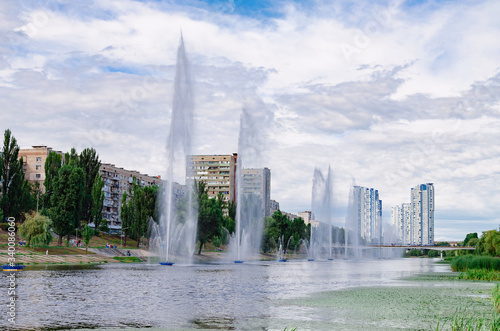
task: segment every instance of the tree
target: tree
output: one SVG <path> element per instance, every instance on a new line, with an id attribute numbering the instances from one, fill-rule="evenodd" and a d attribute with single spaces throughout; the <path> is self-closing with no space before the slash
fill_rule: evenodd
<path id="1" fill-rule="evenodd" d="M 95 226 L 96 233 L 97 235 L 100 224 L 102 220 L 102 214 L 104 198 L 104 193 L 103 189 L 104 183 L 101 178 L 99 174 L 97 174 L 94 180 L 94 183 L 92 187 L 92 201 L 93 199 L 92 206 L 91 220 Z"/>
<path id="2" fill-rule="evenodd" d="M 70 152 L 71 153 L 65 153 L 64 158 L 64 164 L 74 166 L 78 166 L 79 164 L 79 157 L 77 153 L 75 148 L 72 148 Z"/>
<path id="3" fill-rule="evenodd" d="M 84 228 L 82 232 L 82 236 L 84 240 L 86 248 L 86 255 L 88 252 L 88 246 L 90 242 L 90 241 L 94 235 L 94 230 L 87 224 Z"/>
<path id="4" fill-rule="evenodd" d="M 120 212 L 120 216 L 122 223 L 122 232 L 124 236 L 124 244 L 126 247 L 127 238 L 127 234 L 132 224 L 133 216 L 134 218 L 135 210 L 133 204 L 133 202 L 128 200 L 128 196 L 126 192 L 124 192 L 122 196 L 122 199 Z"/>
<path id="5" fill-rule="evenodd" d="M 478 239 L 478 234 L 476 233 L 471 233 L 467 234 L 463 242 L 463 246 L 465 246 L 469 245 L 470 240 L 474 238 L 477 239 Z"/>
<path id="6" fill-rule="evenodd" d="M 45 163 L 45 179 L 44 183 L 45 189 L 45 193 L 43 198 L 44 208 L 51 208 L 51 195 L 53 194 L 55 177 L 56 179 L 58 172 L 62 165 L 62 155 L 53 151 L 50 151 Z"/>
<path id="7" fill-rule="evenodd" d="M 59 235 L 58 245 L 62 245 L 62 236 L 68 235 L 80 226 L 80 215 L 83 197 L 83 183 L 84 175 L 82 169 L 78 167 L 69 165 L 63 165 L 59 171 L 54 183 L 54 191 L 51 197 L 51 203 L 53 207 L 50 209 L 50 213 L 53 224 L 54 231 Z"/>
<path id="8" fill-rule="evenodd" d="M 25 215 L 26 220 L 23 224 L 19 226 L 18 230 L 18 234 L 27 241 L 28 246 L 42 245 L 46 246 L 50 245 L 52 239 L 51 226 L 51 222 L 49 218 L 41 215 L 33 212 Z"/>
<path id="9" fill-rule="evenodd" d="M 4 142 L 2 152 L 0 156 L 0 167 L 1 165 L 0 178 L 2 181 L 0 207 L 3 212 L 3 217 L 14 217 L 18 218 L 23 210 L 22 199 L 22 195 L 24 179 L 24 174 L 22 168 L 23 161 L 18 159 L 19 147 L 16 140 L 12 135 L 10 130 L 8 128 L 4 134 Z"/>
<path id="10" fill-rule="evenodd" d="M 495 256 L 500 255 L 500 232 L 496 230 L 491 230 L 487 231 L 484 231 L 479 241 L 476 246 L 477 251 L 482 254 Z"/>
<path id="11" fill-rule="evenodd" d="M 94 186 L 96 177 L 99 175 L 99 171 L 101 164 L 99 160 L 99 156 L 93 148 L 85 148 L 80 154 L 78 161 L 79 166 L 81 167 L 84 173 L 85 178 L 84 183 L 84 197 L 82 205 L 82 212 L 81 219 L 87 221 L 87 223 L 91 222 L 93 214 L 93 186 Z"/>
<path id="12" fill-rule="evenodd" d="M 198 206 L 198 222 L 197 239 L 200 244 L 198 254 L 201 254 L 201 252 L 203 245 L 221 233 L 223 220 L 223 198 L 221 194 L 216 198 L 210 199 L 207 193 L 206 187 L 204 183 L 200 181 L 196 184 L 196 189 L 195 193 Z"/>

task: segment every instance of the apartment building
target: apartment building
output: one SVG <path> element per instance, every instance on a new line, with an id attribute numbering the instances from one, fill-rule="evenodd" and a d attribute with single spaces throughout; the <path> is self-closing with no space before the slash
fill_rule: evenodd
<path id="1" fill-rule="evenodd" d="M 378 190 L 359 186 L 354 186 L 354 202 L 355 214 L 357 215 L 358 225 L 358 235 L 369 243 L 376 243 L 380 241 L 382 236 L 382 200 L 380 200 Z"/>
<path id="2" fill-rule="evenodd" d="M 427 183 L 418 185 L 411 189 L 410 199 L 411 203 L 404 203 L 399 206 L 394 206 L 391 211 L 391 217 L 392 223 L 398 229 L 399 241 L 404 245 L 408 245 L 421 246 L 434 245 L 434 187 L 433 183 Z"/>
<path id="3" fill-rule="evenodd" d="M 43 145 L 38 146 L 33 146 L 29 149 L 20 149 L 18 155 L 18 159 L 23 159 L 23 170 L 25 174 L 25 180 L 29 181 L 30 183 L 34 184 L 38 183 L 40 186 L 41 193 L 45 193 L 45 188 L 44 184 L 45 178 L 45 163 L 47 158 L 49 154 L 54 149 Z M 63 152 L 58 151 L 53 151 L 61 154 Z"/>
<path id="4" fill-rule="evenodd" d="M 241 169 L 242 193 L 245 194 L 252 194 L 260 198 L 261 200 L 263 216 L 266 217 L 270 216 L 270 209 L 271 201 L 270 197 L 271 185 L 271 172 L 267 167 L 262 169 Z"/>
<path id="5" fill-rule="evenodd" d="M 115 166 L 114 164 L 103 163 L 100 168 L 100 175 L 104 183 L 103 189 L 104 193 L 103 214 L 103 218 L 107 220 L 110 229 L 117 229 L 121 228 L 120 210 L 121 206 L 121 200 L 124 192 L 128 192 L 129 188 L 133 182 L 133 178 L 135 177 L 138 184 L 144 186 L 161 185 L 161 180 L 160 176 L 150 176 L 134 170 L 127 170 L 123 168 Z"/>
<path id="6" fill-rule="evenodd" d="M 225 201 L 234 201 L 236 197 L 236 177 L 237 153 L 233 153 L 232 155 L 191 155 L 187 157 L 186 184 L 190 185 L 193 180 L 205 182 L 209 197 L 215 198 L 221 193 Z"/>

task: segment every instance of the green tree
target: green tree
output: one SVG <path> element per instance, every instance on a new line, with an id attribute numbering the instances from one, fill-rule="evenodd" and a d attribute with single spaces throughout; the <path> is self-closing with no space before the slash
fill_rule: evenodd
<path id="1" fill-rule="evenodd" d="M 101 178 L 99 174 L 97 174 L 94 180 L 94 183 L 92 187 L 92 208 L 91 221 L 95 224 L 96 234 L 98 234 L 98 230 L 100 225 L 102 221 L 102 214 L 104 198 L 104 193 L 103 189 L 104 183 Z"/>
<path id="2" fill-rule="evenodd" d="M 479 239 L 477 238 L 471 238 L 468 242 L 468 246 L 474 247 L 479 243 Z"/>
<path id="3" fill-rule="evenodd" d="M 197 239 L 200 244 L 198 253 L 200 255 L 204 244 L 208 242 L 221 233 L 223 221 L 223 206 L 224 204 L 222 195 L 220 195 L 216 198 L 210 199 L 207 193 L 206 187 L 204 183 L 200 181 L 197 183 L 195 192 L 198 209 L 198 218 Z"/>
<path id="4" fill-rule="evenodd" d="M 0 156 L 0 167 L 1 165 L 0 178 L 2 181 L 0 206 L 3 212 L 3 217 L 13 217 L 20 218 L 22 211 L 26 208 L 23 204 L 23 191 L 25 191 L 26 187 L 23 170 L 22 169 L 23 160 L 18 160 L 19 147 L 16 140 L 12 135 L 10 130 L 8 128 L 4 134 L 4 142 L 2 152 Z"/>
<path id="5" fill-rule="evenodd" d="M 470 240 L 474 238 L 477 239 L 478 239 L 478 234 L 476 233 L 468 233 L 465 238 L 463 242 L 463 246 L 465 246 L 469 245 Z"/>
<path id="6" fill-rule="evenodd" d="M 62 155 L 53 151 L 50 151 L 45 163 L 45 179 L 44 183 L 45 189 L 45 193 L 43 197 L 43 201 L 44 207 L 48 209 L 51 207 L 51 195 L 53 194 L 54 186 L 54 181 L 58 174 L 58 172 L 62 165 Z"/>
<path id="7" fill-rule="evenodd" d="M 87 223 L 91 222 L 93 217 L 93 208 L 92 208 L 94 200 L 93 197 L 93 187 L 95 183 L 95 178 L 98 176 L 101 163 L 99 160 L 99 156 L 93 148 L 85 148 L 80 154 L 78 161 L 79 167 L 83 170 L 85 178 L 84 183 L 84 198 L 82 204 L 82 212 L 81 219 L 87 221 Z"/>
<path id="8" fill-rule="evenodd" d="M 46 246 L 50 245 L 53 238 L 51 231 L 51 222 L 49 218 L 34 212 L 25 215 L 26 220 L 19 226 L 18 231 L 19 236 L 26 240 L 28 246 L 42 245 Z"/>
<path id="9" fill-rule="evenodd" d="M 82 169 L 76 166 L 64 165 L 59 171 L 54 183 L 54 190 L 51 199 L 52 208 L 50 210 L 51 220 L 52 218 L 54 232 L 59 235 L 58 245 L 62 245 L 62 236 L 71 234 L 76 229 L 80 228 L 80 215 L 84 192 L 83 187 L 84 175 Z"/>
<path id="10" fill-rule="evenodd" d="M 82 236 L 84 240 L 86 248 L 86 255 L 88 252 L 88 246 L 90 242 L 90 241 L 94 235 L 94 230 L 87 224 L 84 228 L 82 232 Z"/>
<path id="11" fill-rule="evenodd" d="M 124 192 L 122 196 L 121 206 L 120 213 L 120 218 L 122 222 L 122 232 L 124 236 L 124 244 L 126 247 L 127 240 L 127 236 L 132 224 L 135 212 L 135 209 L 132 201 L 129 200 L 126 192 Z"/>
<path id="12" fill-rule="evenodd" d="M 72 148 L 70 152 L 65 153 L 64 158 L 64 164 L 72 166 L 79 166 L 79 157 L 77 153 L 75 148 Z"/>

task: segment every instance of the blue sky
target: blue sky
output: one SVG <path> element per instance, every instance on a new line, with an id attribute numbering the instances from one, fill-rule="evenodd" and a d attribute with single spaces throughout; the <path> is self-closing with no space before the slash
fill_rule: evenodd
<path id="1" fill-rule="evenodd" d="M 165 174 L 166 137 L 169 126 L 176 52 L 182 30 L 193 76 L 196 133 L 194 147 L 196 154 L 228 154 L 236 152 L 240 116 L 245 103 L 254 105 L 250 112 L 259 120 L 261 163 L 272 170 L 272 198 L 280 202 L 282 209 L 293 213 L 310 209 L 311 186 L 314 167 L 326 170 L 330 164 L 334 174 L 335 220 L 340 226 L 344 220 L 350 181 L 355 177 L 357 184 L 378 189 L 384 205 L 384 220 L 390 221 L 390 206 L 409 201 L 410 189 L 420 183 L 433 182 L 436 188 L 436 238 L 445 240 L 462 239 L 468 233 L 497 228 L 500 223 L 497 184 L 500 178 L 500 148 L 493 143 L 500 139 L 499 68 L 500 48 L 500 4 L 494 0 L 472 1 L 171 1 L 100 0 L 80 2 L 65 0 L 43 1 L 0 1 L 0 130 L 10 128 L 22 147 L 45 144 L 59 150 L 96 148 L 103 161 L 150 174 Z"/>

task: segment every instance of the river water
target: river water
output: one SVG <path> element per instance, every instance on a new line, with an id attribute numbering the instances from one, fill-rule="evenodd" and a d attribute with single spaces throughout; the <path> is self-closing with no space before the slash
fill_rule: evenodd
<path id="1" fill-rule="evenodd" d="M 14 330 L 46 330 L 127 328 L 186 329 L 217 329 L 280 330 L 301 325 L 309 320 L 321 320 L 326 326 L 337 321 L 335 310 L 316 308 L 312 306 L 291 304 L 295 300 L 306 297 L 313 297 L 317 293 L 364 287 L 405 285 L 403 278 L 423 273 L 434 273 L 449 270 L 449 266 L 435 264 L 433 259 L 396 259 L 383 260 L 290 261 L 285 263 L 261 262 L 238 264 L 204 264 L 187 266 L 177 265 L 167 267 L 156 264 L 105 264 L 90 266 L 49 266 L 18 273 L 16 309 L 17 318 Z M 9 325 L 5 312 L 0 321 L 0 328 L 5 330 Z M 0 292 L 7 294 L 7 281 L 2 281 Z"/>

